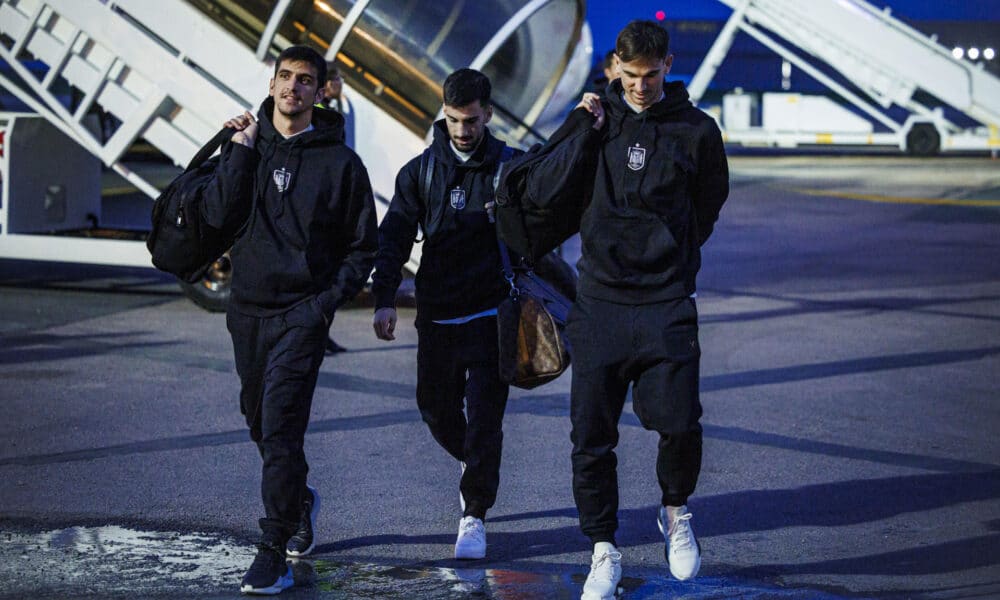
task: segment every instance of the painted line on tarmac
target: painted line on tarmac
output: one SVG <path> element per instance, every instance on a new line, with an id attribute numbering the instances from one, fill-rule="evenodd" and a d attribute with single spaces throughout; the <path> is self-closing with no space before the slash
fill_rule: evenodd
<path id="1" fill-rule="evenodd" d="M 879 203 L 933 205 L 965 206 L 986 207 L 1000 207 L 1000 200 L 980 199 L 919 198 L 915 197 L 902 197 L 883 195 L 808 189 L 800 188 L 790 188 L 793 192 L 811 196 L 820 196 Z"/>

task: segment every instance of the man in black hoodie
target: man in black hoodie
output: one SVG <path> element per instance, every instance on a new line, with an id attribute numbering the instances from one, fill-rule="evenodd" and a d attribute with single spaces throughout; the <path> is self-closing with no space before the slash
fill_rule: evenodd
<path id="1" fill-rule="evenodd" d="M 612 599 L 621 577 L 621 554 L 616 547 L 618 498 L 617 463 L 618 423 L 630 385 L 635 413 L 644 427 L 660 434 L 656 470 L 662 493 L 658 520 L 671 573 L 681 581 L 695 576 L 700 566 L 700 552 L 686 504 L 694 490 L 700 470 L 702 446 L 701 407 L 698 390 L 700 353 L 695 295 L 701 245 L 708 239 L 728 193 L 728 167 L 720 131 L 712 119 L 692 105 L 682 82 L 663 82 L 672 64 L 667 31 L 652 21 L 633 21 L 621 31 L 616 41 L 617 79 L 610 82 L 603 96 L 586 93 L 578 108 L 591 112 L 592 119 L 581 120 L 581 109 L 568 120 L 581 122 L 587 133 L 571 139 L 596 161 L 592 195 L 581 222 L 581 253 L 578 295 L 566 330 L 574 351 L 571 399 L 573 488 L 582 530 L 594 544 L 591 571 L 583 590 L 583 600 Z"/>
<path id="2" fill-rule="evenodd" d="M 226 123 L 239 130 L 224 149 L 218 173 L 217 193 L 253 203 L 254 208 L 245 229 L 230 252 L 234 271 L 227 315 L 241 387 L 240 406 L 263 460 L 261 487 L 265 516 L 260 521 L 262 536 L 255 559 L 241 582 L 242 593 L 275 594 L 294 584 L 286 556 L 304 556 L 314 549 L 313 523 L 319 508 L 319 494 L 306 483 L 308 467 L 303 448 L 318 371 L 324 354 L 328 328 L 338 307 L 353 297 L 366 282 L 377 248 L 377 229 L 373 196 L 367 172 L 359 157 L 344 144 L 343 117 L 334 111 L 312 109 L 321 98 L 326 65 L 321 56 L 309 47 L 293 46 L 279 54 L 269 92 L 255 119 L 249 112 Z"/>
<path id="3" fill-rule="evenodd" d="M 444 81 L 444 118 L 434 123 L 432 146 L 404 166 L 397 177 L 394 197 L 379 229 L 379 246 L 372 286 L 376 310 L 373 325 L 378 338 L 392 341 L 397 318 L 394 299 L 401 280 L 401 272 L 420 228 L 424 238 L 416 285 L 418 347 L 417 356 L 417 404 L 436 442 L 463 465 L 459 499 L 464 508 L 455 549 L 455 559 L 480 559 L 486 555 L 485 512 L 493 506 L 498 488 L 502 440 L 502 423 L 509 387 L 499 380 L 496 308 L 510 288 L 502 276 L 495 226 L 486 207 L 494 198 L 494 177 L 503 156 L 512 152 L 485 127 L 492 115 L 489 79 L 480 72 L 461 68 Z"/>

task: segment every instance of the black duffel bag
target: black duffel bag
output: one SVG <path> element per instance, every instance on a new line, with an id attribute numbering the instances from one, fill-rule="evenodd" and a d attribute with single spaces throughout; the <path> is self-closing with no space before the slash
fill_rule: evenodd
<path id="1" fill-rule="evenodd" d="M 213 181 L 219 162 L 219 158 L 211 158 L 213 153 L 235 133 L 234 129 L 225 128 L 218 133 L 203 147 L 199 150 L 182 174 L 175 178 L 153 203 L 151 218 L 152 229 L 145 243 L 152 257 L 152 263 L 158 269 L 172 274 L 189 283 L 193 283 L 201 279 L 211 264 L 230 248 L 250 213 L 229 215 L 222 228 L 213 227 L 205 220 L 205 189 Z"/>

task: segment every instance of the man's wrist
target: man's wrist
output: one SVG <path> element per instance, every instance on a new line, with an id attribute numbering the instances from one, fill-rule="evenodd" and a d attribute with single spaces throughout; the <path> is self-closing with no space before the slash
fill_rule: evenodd
<path id="1" fill-rule="evenodd" d="M 245 146 L 249 148 L 254 148 L 254 140 L 244 133 L 242 132 L 236 132 L 232 137 L 232 142 L 238 144 Z"/>

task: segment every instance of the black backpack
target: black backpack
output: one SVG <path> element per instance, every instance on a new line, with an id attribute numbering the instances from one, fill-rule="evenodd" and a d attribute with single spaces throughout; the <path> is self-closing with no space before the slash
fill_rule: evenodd
<path id="1" fill-rule="evenodd" d="M 240 226 L 246 220 L 245 216 L 234 216 L 231 220 L 240 221 L 236 226 L 219 229 L 208 224 L 204 217 L 204 190 L 214 177 L 219 162 L 217 158 L 210 159 L 215 150 L 232 137 L 234 130 L 226 128 L 214 136 L 193 158 L 183 173 L 173 180 L 153 203 L 151 218 L 152 229 L 146 241 L 155 268 L 172 274 L 189 283 L 193 283 L 201 279 L 209 267 L 232 246 Z"/>
<path id="2" fill-rule="evenodd" d="M 537 144 L 526 152 L 512 159 L 506 167 L 496 188 L 498 234 L 509 248 L 532 262 L 537 262 L 579 231 L 583 213 L 587 208 L 593 189 L 594 174 L 597 170 L 596 153 L 588 153 L 576 138 L 588 134 L 591 116 L 579 109 L 556 131 L 545 145 Z"/>

